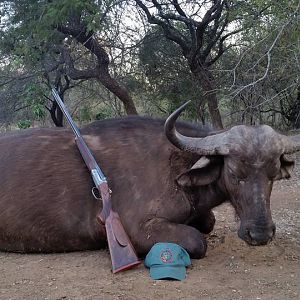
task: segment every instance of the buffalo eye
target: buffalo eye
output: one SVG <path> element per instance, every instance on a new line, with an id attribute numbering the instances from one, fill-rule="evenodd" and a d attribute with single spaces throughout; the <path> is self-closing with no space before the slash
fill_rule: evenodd
<path id="1" fill-rule="evenodd" d="M 231 182 L 236 185 L 241 185 L 245 184 L 245 178 L 241 178 L 243 177 L 236 175 L 229 167 L 228 171 L 229 169 L 229 173 L 231 180 Z"/>

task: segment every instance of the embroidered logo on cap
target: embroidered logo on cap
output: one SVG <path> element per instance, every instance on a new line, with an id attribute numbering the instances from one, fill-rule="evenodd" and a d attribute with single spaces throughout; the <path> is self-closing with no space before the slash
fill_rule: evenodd
<path id="1" fill-rule="evenodd" d="M 161 251 L 160 258 L 163 263 L 171 263 L 173 262 L 172 257 L 173 257 L 172 252 L 170 249 L 163 249 L 165 250 Z"/>

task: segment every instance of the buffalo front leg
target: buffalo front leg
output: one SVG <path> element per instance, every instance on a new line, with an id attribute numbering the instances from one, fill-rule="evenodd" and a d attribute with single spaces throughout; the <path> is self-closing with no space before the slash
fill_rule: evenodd
<path id="1" fill-rule="evenodd" d="M 188 221 L 188 225 L 193 227 L 200 231 L 202 233 L 207 234 L 211 232 L 213 230 L 215 223 L 216 220 L 214 215 L 212 211 L 210 210 L 208 211 L 200 214 L 200 213 L 194 216 Z"/>
<path id="2" fill-rule="evenodd" d="M 144 255 L 148 253 L 151 248 L 155 243 L 162 242 L 170 242 L 178 244 L 184 248 L 185 248 L 192 258 L 203 258 L 205 255 L 207 247 L 206 241 L 202 234 L 196 229 L 188 225 L 180 224 L 173 223 L 164 219 L 159 218 L 155 218 L 150 220 L 146 222 L 140 230 L 137 236 L 138 240 L 136 244 L 136 248 L 139 253 Z"/>

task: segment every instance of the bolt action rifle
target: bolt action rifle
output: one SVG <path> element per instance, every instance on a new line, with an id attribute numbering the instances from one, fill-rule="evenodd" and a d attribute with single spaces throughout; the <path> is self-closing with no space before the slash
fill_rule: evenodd
<path id="1" fill-rule="evenodd" d="M 95 185 L 102 200 L 103 204 L 102 211 L 98 213 L 97 218 L 98 222 L 105 224 L 105 226 L 108 244 L 112 262 L 112 272 L 115 273 L 131 268 L 141 263 L 137 256 L 135 251 L 124 229 L 119 216 L 112 208 L 111 199 L 111 191 L 109 188 L 106 178 L 93 156 L 90 150 L 83 139 L 78 128 L 72 119 L 59 95 L 56 90 L 57 89 L 52 88 L 52 94 L 54 98 L 67 120 L 75 135 L 75 141 L 84 161 L 90 172 Z"/>

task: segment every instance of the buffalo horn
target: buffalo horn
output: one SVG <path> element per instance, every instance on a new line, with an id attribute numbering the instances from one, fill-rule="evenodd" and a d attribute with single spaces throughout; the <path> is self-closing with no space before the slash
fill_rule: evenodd
<path id="1" fill-rule="evenodd" d="M 209 136 L 203 138 L 195 137 L 188 137 L 181 134 L 177 131 L 175 127 L 175 123 L 177 119 L 181 113 L 191 101 L 188 101 L 171 114 L 167 119 L 164 127 L 166 136 L 170 142 L 178 148 L 182 150 L 191 152 L 196 153 L 202 155 L 229 155 L 229 148 L 227 144 L 229 133 L 228 131 L 223 132 L 215 135 Z"/>

